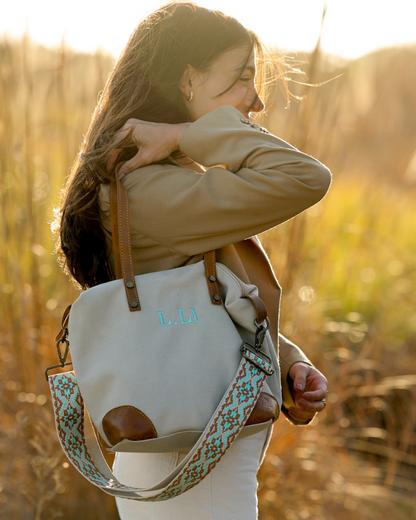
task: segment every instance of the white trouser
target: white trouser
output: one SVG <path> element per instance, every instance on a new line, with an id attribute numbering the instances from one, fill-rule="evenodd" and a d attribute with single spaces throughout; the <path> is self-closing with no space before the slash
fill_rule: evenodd
<path id="1" fill-rule="evenodd" d="M 164 502 L 149 503 L 117 498 L 116 501 L 121 520 L 257 520 L 257 473 L 267 446 L 271 427 L 258 433 L 235 441 L 235 442 L 208 476 L 197 485 L 182 495 Z M 118 453 L 114 463 L 113 470 L 118 480 L 127 485 L 144 488 L 150 487 L 165 477 L 184 457 L 187 453 Z"/>

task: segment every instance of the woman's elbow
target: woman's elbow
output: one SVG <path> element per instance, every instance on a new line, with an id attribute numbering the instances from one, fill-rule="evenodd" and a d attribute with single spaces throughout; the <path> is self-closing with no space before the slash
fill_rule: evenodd
<path id="1" fill-rule="evenodd" d="M 314 173 L 313 177 L 314 181 L 312 185 L 311 195 L 314 204 L 319 202 L 325 196 L 329 189 L 331 185 L 332 179 L 332 175 L 330 170 L 326 166 L 321 163 L 317 163 L 314 168 Z"/>

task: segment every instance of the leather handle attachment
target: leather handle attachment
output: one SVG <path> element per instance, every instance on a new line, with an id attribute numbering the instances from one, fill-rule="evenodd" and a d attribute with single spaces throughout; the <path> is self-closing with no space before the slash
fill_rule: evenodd
<path id="1" fill-rule="evenodd" d="M 70 312 L 72 305 L 68 305 L 63 314 L 61 318 L 61 328 L 55 338 L 55 342 L 56 342 L 62 339 L 64 335 L 66 329 L 68 328 L 68 324 Z"/>
<path id="2" fill-rule="evenodd" d="M 118 171 L 121 166 L 121 164 L 116 168 L 115 177 L 110 184 L 110 204 L 111 224 L 114 256 L 115 260 L 116 279 L 123 279 L 123 280 L 130 312 L 140 311 L 141 308 L 134 274 L 130 232 L 128 192 L 118 177 Z M 211 303 L 215 305 L 222 305 L 216 274 L 216 256 L 215 251 L 211 251 L 204 254 L 204 259 L 205 271 Z"/>
<path id="3" fill-rule="evenodd" d="M 128 195 L 127 191 L 118 178 L 118 170 L 117 168 L 115 177 L 110 186 L 110 205 L 113 246 L 117 279 L 122 278 L 124 283 L 129 309 L 132 312 L 141 310 L 139 298 L 134 274 L 130 234 L 129 212 L 128 205 Z"/>
<path id="4" fill-rule="evenodd" d="M 252 303 L 255 309 L 257 314 L 257 318 L 256 319 L 259 324 L 266 320 L 267 318 L 267 309 L 264 302 L 263 301 L 260 297 L 255 294 L 246 294 L 248 295 L 243 295 L 242 298 L 249 298 Z"/>
<path id="5" fill-rule="evenodd" d="M 210 296 L 211 303 L 215 305 L 222 305 L 222 301 L 220 293 L 217 279 L 216 266 L 216 255 L 215 250 L 204 253 L 204 258 L 205 272 L 207 283 L 208 289 Z"/>

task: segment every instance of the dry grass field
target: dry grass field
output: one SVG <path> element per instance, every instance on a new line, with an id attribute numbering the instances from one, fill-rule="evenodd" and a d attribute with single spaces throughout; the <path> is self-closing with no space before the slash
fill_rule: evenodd
<path id="1" fill-rule="evenodd" d="M 384 50 L 347 63 L 314 53 L 303 67 L 314 84 L 341 76 L 317 88 L 291 83 L 291 89 L 306 99 L 287 108 L 278 88 L 274 91 L 274 105 L 261 120 L 271 131 L 325 162 L 335 174 L 332 188 L 325 200 L 295 219 L 261 236 L 284 290 L 281 323 L 283 333 L 300 346 L 329 378 L 328 407 L 308 428 L 295 428 L 282 418 L 277 423 L 269 453 L 260 472 L 260 520 L 375 520 L 389 518 L 404 520 L 416 519 L 416 284 L 416 152 L 416 48 Z M 117 519 L 114 501 L 85 482 L 66 461 L 56 439 L 44 368 L 57 362 L 54 340 L 62 311 L 78 294 L 60 271 L 55 258 L 49 224 L 62 187 L 113 61 L 110 56 L 77 54 L 63 47 L 52 51 L 35 45 L 26 38 L 18 42 L 0 41 L 0 313 L 0 517 L 8 520 Z"/>

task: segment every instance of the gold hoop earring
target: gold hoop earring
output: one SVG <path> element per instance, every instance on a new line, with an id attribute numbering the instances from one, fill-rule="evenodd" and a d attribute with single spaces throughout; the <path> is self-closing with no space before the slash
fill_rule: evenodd
<path id="1" fill-rule="evenodd" d="M 190 96 L 185 99 L 189 102 L 191 102 L 193 98 L 193 91 L 191 91 Z"/>

